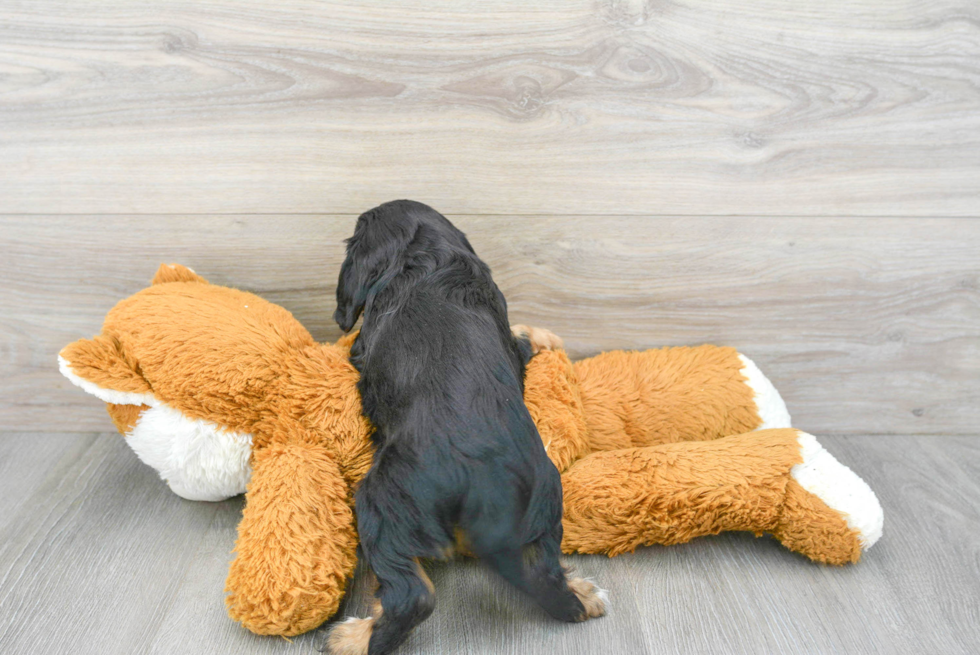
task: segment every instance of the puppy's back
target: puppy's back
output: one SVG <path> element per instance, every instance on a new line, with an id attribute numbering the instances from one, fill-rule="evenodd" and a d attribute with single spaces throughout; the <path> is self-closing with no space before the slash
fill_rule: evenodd
<path id="1" fill-rule="evenodd" d="M 523 400 L 524 363 L 529 355 L 510 332 L 505 299 L 463 234 L 438 213 L 422 205 L 398 202 L 382 206 L 360 217 L 341 272 L 336 318 L 343 329 L 350 329 L 363 311 L 364 324 L 352 348 L 351 360 L 361 373 L 359 384 L 364 411 L 374 424 L 376 450 L 373 465 L 356 493 L 358 528 L 368 565 L 377 574 L 383 611 L 371 636 L 371 653 L 388 651 L 432 611 L 433 591 L 413 559 L 438 556 L 453 544 L 455 527 L 463 530 L 473 550 L 503 577 L 531 595 L 555 618 L 580 621 L 584 607 L 568 585 L 558 560 L 561 538 L 561 486 L 559 473 L 549 459 Z"/>

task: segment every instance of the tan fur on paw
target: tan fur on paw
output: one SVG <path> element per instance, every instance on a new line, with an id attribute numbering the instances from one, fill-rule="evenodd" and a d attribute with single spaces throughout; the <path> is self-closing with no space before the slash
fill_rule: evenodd
<path id="1" fill-rule="evenodd" d="M 332 628 L 327 641 L 328 650 L 333 655 L 366 655 L 367 653 L 375 618 L 350 618 Z"/>
<path id="2" fill-rule="evenodd" d="M 587 580 L 580 578 L 577 578 L 568 580 L 568 587 L 578 598 L 586 610 L 579 620 L 583 621 L 592 618 L 597 618 L 605 615 L 607 596 L 606 592 Z"/>
<path id="3" fill-rule="evenodd" d="M 556 350 L 564 348 L 562 339 L 549 330 L 542 328 L 538 328 L 519 324 L 511 326 L 512 333 L 515 337 L 522 338 L 527 338 L 530 342 L 534 355 L 543 350 Z"/>

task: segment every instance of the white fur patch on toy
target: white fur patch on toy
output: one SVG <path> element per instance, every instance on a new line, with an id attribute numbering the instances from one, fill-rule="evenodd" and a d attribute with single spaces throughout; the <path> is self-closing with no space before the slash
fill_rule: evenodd
<path id="1" fill-rule="evenodd" d="M 154 406 L 157 402 L 152 394 L 143 394 L 131 392 L 126 392 L 103 388 L 90 381 L 81 378 L 72 371 L 70 362 L 59 354 L 58 359 L 60 372 L 74 384 L 86 392 L 110 404 L 123 405 L 143 405 Z"/>
<path id="2" fill-rule="evenodd" d="M 785 428 L 792 427 L 789 413 L 784 401 L 769 379 L 765 376 L 752 360 L 740 353 L 738 356 L 744 367 L 739 371 L 746 379 L 746 383 L 753 391 L 758 414 L 763 423 L 756 429 Z"/>
<path id="3" fill-rule="evenodd" d="M 126 435 L 126 440 L 141 461 L 157 470 L 161 477 L 176 494 L 188 500 L 219 501 L 245 492 L 251 473 L 250 462 L 252 439 L 250 434 L 228 430 L 210 421 L 190 419 L 177 410 L 156 399 L 152 394 L 143 394 L 106 389 L 80 377 L 72 371 L 70 362 L 59 355 L 59 371 L 75 385 L 105 402 L 117 405 L 146 405 L 150 408 L 141 413 L 133 430 Z"/>
<path id="4" fill-rule="evenodd" d="M 141 414 L 135 426 L 126 439 L 141 461 L 156 469 L 161 477 L 176 494 L 190 500 L 219 501 L 244 492 L 251 474 L 250 460 L 252 441 L 252 435 L 225 429 L 211 421 L 190 419 L 177 410 L 159 401 L 155 405 Z"/>
<path id="5" fill-rule="evenodd" d="M 807 491 L 817 496 L 829 507 L 841 513 L 850 528 L 856 531 L 863 550 L 867 550 L 881 537 L 883 530 L 883 511 L 877 497 L 866 482 L 826 451 L 812 435 L 798 431 L 798 436 L 803 462 L 794 466 L 791 470 L 792 477 Z"/>

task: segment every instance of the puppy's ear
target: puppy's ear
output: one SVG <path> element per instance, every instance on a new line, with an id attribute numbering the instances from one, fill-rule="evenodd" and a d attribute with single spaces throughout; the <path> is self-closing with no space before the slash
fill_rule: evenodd
<path id="1" fill-rule="evenodd" d="M 337 308 L 334 314 L 334 319 L 344 333 L 349 332 L 354 326 L 364 309 L 369 285 L 361 268 L 349 252 L 340 271 L 336 292 Z"/>
<path id="2" fill-rule="evenodd" d="M 348 241 L 346 258 L 341 268 L 336 292 L 337 306 L 334 318 L 343 331 L 351 331 L 363 311 L 369 311 L 374 297 L 385 285 L 399 273 L 403 264 L 406 249 L 414 238 L 418 227 L 418 221 L 414 216 L 395 203 L 388 203 L 363 214 L 359 218 L 354 234 Z"/>

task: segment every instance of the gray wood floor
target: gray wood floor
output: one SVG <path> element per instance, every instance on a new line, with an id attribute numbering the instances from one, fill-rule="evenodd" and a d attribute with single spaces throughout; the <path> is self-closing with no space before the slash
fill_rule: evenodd
<path id="1" fill-rule="evenodd" d="M 438 609 L 400 652 L 405 654 L 522 653 L 976 653 L 980 644 L 980 439 L 973 437 L 836 437 L 823 440 L 833 453 L 865 477 L 879 495 L 886 513 L 886 534 L 858 565 L 840 568 L 815 565 L 783 549 L 777 542 L 745 533 L 725 534 L 670 548 L 653 547 L 616 558 L 570 557 L 568 562 L 609 589 L 613 605 L 608 617 L 577 626 L 556 624 L 473 561 L 454 561 L 430 566 L 438 597 Z M 0 438 L 0 653 L 99 653 L 314 653 L 323 640 L 322 631 L 287 640 L 252 636 L 225 616 L 222 588 L 242 503 L 240 498 L 214 504 L 179 500 L 132 454 L 118 435 L 98 433 L 19 434 Z M 345 611 L 363 613 L 367 599 L 362 578 L 357 577 Z"/>

